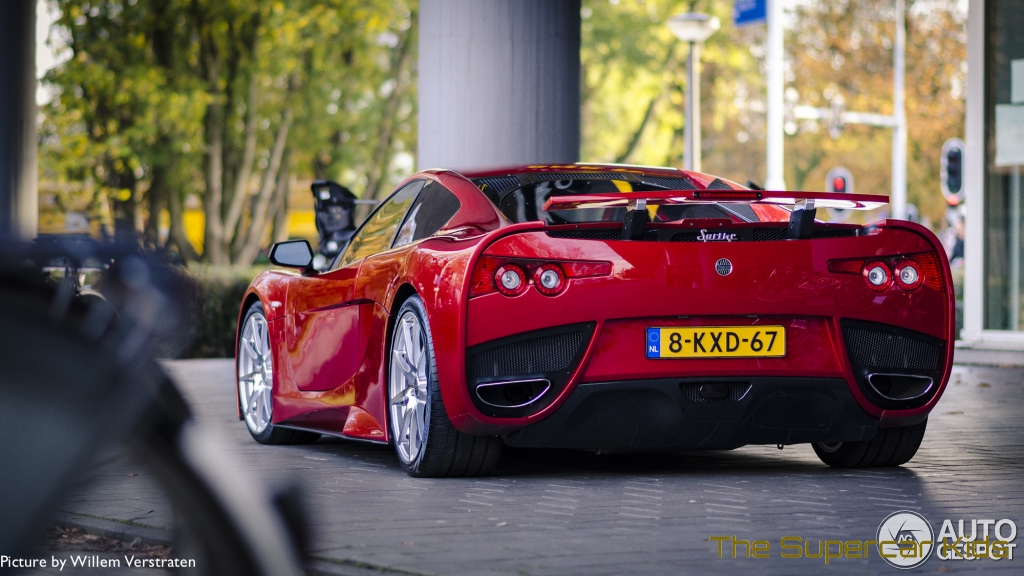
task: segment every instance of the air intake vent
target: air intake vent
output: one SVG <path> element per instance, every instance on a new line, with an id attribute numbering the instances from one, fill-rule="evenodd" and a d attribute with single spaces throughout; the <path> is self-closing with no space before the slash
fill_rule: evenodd
<path id="1" fill-rule="evenodd" d="M 474 183 L 483 190 L 485 186 L 499 195 L 509 190 L 515 189 L 521 185 L 520 180 L 514 176 L 501 176 L 499 177 L 490 177 L 475 179 Z"/>
<path id="2" fill-rule="evenodd" d="M 542 410 L 559 394 L 582 359 L 595 328 L 594 322 L 557 327 L 519 334 L 478 345 L 467 350 L 467 381 L 475 406 L 485 414 L 498 417 L 522 417 Z M 479 388 L 484 385 L 488 388 L 500 389 L 499 384 L 542 380 L 550 383 L 550 390 L 545 390 L 528 403 L 502 406 L 479 395 Z"/>
<path id="3" fill-rule="evenodd" d="M 915 370 L 937 370 L 940 362 L 940 348 L 920 341 L 895 334 L 857 328 L 844 327 L 844 335 L 851 363 L 862 366 L 867 366 L 878 369 L 892 369 L 897 368 Z"/>
<path id="4" fill-rule="evenodd" d="M 529 175 L 533 180 L 538 181 L 571 180 L 626 180 L 626 177 L 621 174 L 609 173 L 598 173 L 578 172 L 576 173 L 537 173 Z"/>
<path id="5" fill-rule="evenodd" d="M 938 386 L 931 386 L 930 382 L 939 382 L 943 375 L 946 343 L 939 339 L 917 332 L 885 324 L 845 319 L 840 322 L 851 368 L 863 393 L 875 405 L 884 409 L 904 409 L 918 407 L 925 404 L 933 395 Z M 929 382 L 911 395 L 906 382 L 919 382 Z"/>
<path id="6" fill-rule="evenodd" d="M 525 339 L 472 354 L 469 359 L 468 374 L 470 379 L 494 378 L 545 373 L 564 370 L 571 366 L 575 357 L 586 340 L 589 333 L 588 329 L 582 328 L 578 330 Z"/>
<path id="7" fill-rule="evenodd" d="M 671 190 L 696 190 L 697 188 L 690 180 L 683 178 L 660 177 L 654 176 L 642 176 L 641 179 L 643 183 L 662 187 Z"/>

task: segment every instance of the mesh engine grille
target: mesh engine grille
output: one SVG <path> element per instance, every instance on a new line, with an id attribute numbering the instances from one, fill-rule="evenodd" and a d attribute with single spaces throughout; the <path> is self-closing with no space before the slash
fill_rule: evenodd
<path id="1" fill-rule="evenodd" d="M 568 180 L 624 180 L 627 178 L 621 174 L 599 173 L 582 173 L 538 173 L 531 176 L 536 180 L 541 181 Z"/>
<path id="2" fill-rule="evenodd" d="M 787 228 L 783 227 L 773 227 L 769 228 L 756 228 L 753 233 L 753 237 L 755 241 L 770 241 L 783 240 L 786 238 Z"/>
<path id="3" fill-rule="evenodd" d="M 537 337 L 482 351 L 472 355 L 468 363 L 468 377 L 472 380 L 484 378 L 555 372 L 569 368 L 586 340 L 589 332 L 586 328 L 581 330 Z"/>
<path id="4" fill-rule="evenodd" d="M 692 402 L 740 401 L 751 386 L 749 383 L 707 383 L 716 386 L 728 386 L 728 395 L 726 398 L 714 399 L 703 398 L 700 394 L 700 388 L 705 384 L 682 384 L 680 388 L 683 395 L 686 399 Z"/>
<path id="5" fill-rule="evenodd" d="M 583 239 L 606 240 L 620 240 L 622 236 L 622 232 L 621 228 L 608 229 L 606 228 L 600 228 L 596 229 L 564 230 L 550 231 L 546 233 L 551 237 L 558 238 Z M 644 235 L 643 241 L 655 241 L 659 238 L 657 230 L 647 230 Z"/>
<path id="6" fill-rule="evenodd" d="M 489 177 L 476 179 L 475 183 L 479 186 L 485 185 L 498 194 L 500 194 L 508 190 L 511 190 L 520 186 L 520 182 L 518 178 L 513 176 L 505 176 L 501 177 Z"/>
<path id="7" fill-rule="evenodd" d="M 830 228 L 814 227 L 812 234 L 812 238 L 835 238 L 856 236 L 856 230 L 848 228 Z"/>
<path id="8" fill-rule="evenodd" d="M 643 176 L 641 179 L 643 183 L 649 184 L 666 188 L 672 190 L 696 190 L 696 186 L 692 182 L 687 179 L 681 178 L 662 177 L 652 176 Z"/>
<path id="9" fill-rule="evenodd" d="M 929 344 L 895 334 L 859 328 L 845 327 L 843 331 L 851 363 L 855 365 L 876 368 L 885 368 L 927 370 L 937 370 L 940 362 L 940 348 Z"/>

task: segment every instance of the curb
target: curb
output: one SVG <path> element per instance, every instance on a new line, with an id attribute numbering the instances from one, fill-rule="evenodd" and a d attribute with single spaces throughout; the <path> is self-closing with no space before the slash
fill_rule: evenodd
<path id="1" fill-rule="evenodd" d="M 153 545 L 172 546 L 174 542 L 173 532 L 163 529 L 133 525 L 111 520 L 92 517 L 61 511 L 51 516 L 51 521 L 57 525 L 66 528 L 79 528 L 84 530 L 88 533 L 129 543 L 139 538 L 142 543 Z"/>

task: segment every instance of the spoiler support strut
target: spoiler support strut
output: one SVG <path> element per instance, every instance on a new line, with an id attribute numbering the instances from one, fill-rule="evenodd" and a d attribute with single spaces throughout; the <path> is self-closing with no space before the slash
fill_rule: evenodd
<path id="1" fill-rule="evenodd" d="M 646 199 L 640 198 L 631 200 L 628 205 L 624 218 L 624 223 L 622 231 L 621 239 L 626 240 L 642 240 L 646 230 L 646 225 L 650 220 L 648 212 Z"/>
<path id="2" fill-rule="evenodd" d="M 807 239 L 811 238 L 816 214 L 815 199 L 802 199 L 798 200 L 791 213 L 786 236 L 787 239 Z"/>

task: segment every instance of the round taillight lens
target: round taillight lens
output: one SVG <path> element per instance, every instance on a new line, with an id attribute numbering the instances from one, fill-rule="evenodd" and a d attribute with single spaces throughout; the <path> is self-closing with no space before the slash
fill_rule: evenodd
<path id="1" fill-rule="evenodd" d="M 892 276 L 889 268 L 885 263 L 878 261 L 873 261 L 865 265 L 862 271 L 864 277 L 868 285 L 871 289 L 880 291 L 889 288 L 892 282 Z"/>
<path id="2" fill-rule="evenodd" d="M 495 272 L 494 279 L 495 286 L 498 291 L 504 295 L 509 296 L 515 296 L 522 293 L 526 287 L 526 275 L 522 268 L 514 264 L 507 264 L 499 267 Z"/>
<path id="3" fill-rule="evenodd" d="M 545 295 L 550 296 L 556 295 L 564 289 L 566 282 L 565 274 L 561 268 L 554 264 L 546 264 L 537 268 L 534 273 L 533 282 L 538 291 Z"/>
<path id="4" fill-rule="evenodd" d="M 911 260 L 906 260 L 897 264 L 895 271 L 895 277 L 896 281 L 900 287 L 906 290 L 913 290 L 919 287 L 923 281 L 923 277 L 919 266 Z"/>

